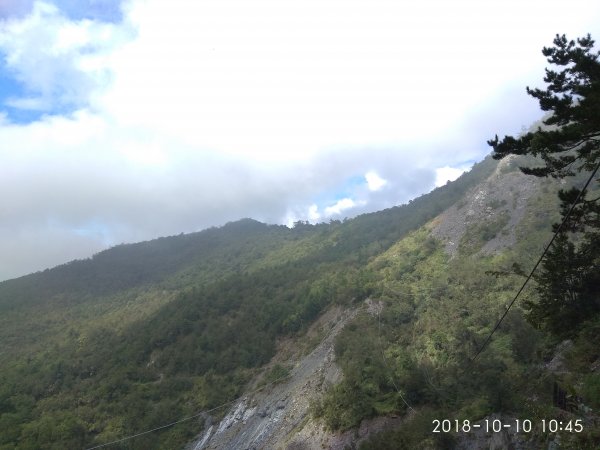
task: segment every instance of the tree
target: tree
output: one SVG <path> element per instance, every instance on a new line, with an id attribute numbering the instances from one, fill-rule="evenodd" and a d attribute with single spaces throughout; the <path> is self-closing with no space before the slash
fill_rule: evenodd
<path id="1" fill-rule="evenodd" d="M 556 69 L 546 69 L 546 89 L 527 89 L 527 93 L 538 100 L 541 109 L 550 113 L 540 127 L 519 137 L 506 136 L 500 141 L 497 135 L 487 143 L 494 148 L 493 159 L 500 159 L 510 155 L 529 155 L 541 158 L 543 165 L 536 167 L 520 167 L 523 173 L 540 177 L 566 178 L 592 171 L 596 174 L 600 163 L 600 52 L 594 51 L 594 41 L 589 34 L 576 40 L 568 40 L 565 35 L 555 37 L 553 47 L 545 47 L 542 52 Z M 530 311 L 530 318 L 533 323 L 544 327 L 557 334 L 563 334 L 566 330 L 600 311 L 600 301 L 598 291 L 600 265 L 600 196 L 589 195 L 595 189 L 592 183 L 592 190 L 581 192 L 577 187 L 559 191 L 563 221 L 567 218 L 562 229 L 556 223 L 553 230 L 561 232 L 544 260 L 541 272 L 535 276 L 540 296 L 540 302 L 525 304 Z M 577 204 L 567 217 L 572 204 L 577 200 Z M 593 182 L 598 186 L 598 178 Z"/>
<path id="2" fill-rule="evenodd" d="M 545 163 L 545 167 L 522 168 L 524 173 L 539 176 L 551 175 L 555 177 L 571 176 L 584 169 L 589 170 L 594 168 L 600 156 L 600 64 L 598 60 L 600 52 L 592 52 L 594 43 L 590 35 L 573 41 L 568 41 L 565 35 L 557 35 L 554 41 L 555 47 L 546 48 L 542 51 L 549 63 L 564 68 L 560 71 L 546 69 L 546 76 L 544 80 L 548 85 L 545 90 L 527 88 L 527 93 L 538 100 L 542 110 L 551 112 L 550 116 L 542 122 L 549 128 L 541 127 L 518 138 L 507 136 L 501 141 L 496 137 L 487 143 L 494 148 L 494 159 L 500 159 L 510 154 L 540 156 Z"/>
<path id="3" fill-rule="evenodd" d="M 543 269 L 536 277 L 540 298 L 538 302 L 529 301 L 525 303 L 525 308 L 529 311 L 528 318 L 531 323 L 540 328 L 546 329 L 554 334 L 565 337 L 575 331 L 578 324 L 600 310 L 600 305 L 598 301 L 598 292 L 600 292 L 600 274 L 597 269 L 590 261 L 593 256 L 589 254 L 590 246 L 579 245 L 579 249 L 561 233 L 549 251 L 544 262 Z"/>

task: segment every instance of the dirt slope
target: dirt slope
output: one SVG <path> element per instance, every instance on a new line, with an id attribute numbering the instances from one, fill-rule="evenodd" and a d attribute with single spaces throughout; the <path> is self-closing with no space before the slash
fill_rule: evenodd
<path id="1" fill-rule="evenodd" d="M 471 227 L 477 226 L 485 233 L 485 226 L 493 236 L 479 251 L 489 254 L 511 246 L 516 242 L 515 227 L 523 219 L 529 199 L 538 191 L 541 179 L 525 175 L 511 166 L 515 163 L 515 157 L 508 157 L 500 161 L 494 173 L 484 182 L 469 191 L 462 200 L 448 209 L 434 220 L 431 230 L 434 236 L 441 239 L 446 245 L 446 251 L 451 255 L 455 255 L 467 230 Z"/>
<path id="2" fill-rule="evenodd" d="M 225 417 L 218 423 L 213 424 L 207 423 L 204 430 L 197 437 L 196 441 L 187 447 L 191 450 L 216 449 L 240 449 L 283 448 L 319 448 L 323 445 L 334 449 L 337 436 L 328 434 L 311 422 L 309 411 L 310 400 L 322 393 L 326 386 L 337 382 L 341 376 L 341 372 L 334 360 L 334 340 L 346 323 L 356 315 L 358 309 L 344 310 L 335 308 L 325 313 L 311 328 L 307 336 L 325 335 L 321 341 L 309 354 L 302 356 L 300 348 L 294 348 L 294 342 L 285 343 L 275 359 L 293 366 L 286 380 L 249 395 L 234 404 Z M 303 437 L 298 441 L 293 439 L 305 428 L 310 429 L 309 435 Z"/>
<path id="3" fill-rule="evenodd" d="M 295 450 L 356 448 L 358 442 L 374 432 L 399 425 L 401 421 L 409 419 L 382 417 L 369 421 L 364 421 L 358 429 L 342 433 L 331 433 L 310 417 L 309 408 L 311 400 L 321 395 L 326 387 L 339 381 L 343 374 L 335 362 L 334 345 L 335 337 L 352 318 L 361 310 L 373 313 L 374 303 L 368 300 L 358 308 L 347 310 L 338 307 L 328 311 L 313 325 L 304 340 L 312 338 L 314 342 L 320 342 L 307 354 L 303 354 L 298 342 L 290 341 L 282 344 L 271 365 L 278 363 L 292 367 L 288 378 L 284 381 L 248 395 L 234 404 L 224 418 L 219 423 L 212 423 L 208 420 L 194 442 L 189 445 L 185 450 L 226 449 L 276 449 Z M 487 253 L 497 252 L 514 244 L 516 240 L 515 228 L 524 217 L 528 202 L 539 189 L 540 179 L 524 175 L 514 167 L 516 162 L 511 157 L 501 160 L 493 174 L 466 194 L 464 198 L 449 208 L 429 224 L 432 234 L 443 241 L 449 254 L 454 255 L 465 245 L 464 237 L 474 227 L 488 227 L 494 235 L 476 248 L 476 252 Z M 247 389 L 250 393 L 257 387 L 259 378 Z M 473 443 L 467 439 L 464 448 L 468 448 Z"/>

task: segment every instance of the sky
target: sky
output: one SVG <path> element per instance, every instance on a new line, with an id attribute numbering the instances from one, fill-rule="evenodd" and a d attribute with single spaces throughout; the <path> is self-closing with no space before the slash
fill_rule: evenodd
<path id="1" fill-rule="evenodd" d="M 117 244 L 195 231 L 246 217 L 290 226 L 297 220 L 319 222 L 340 219 L 401 204 L 455 178 L 491 152 L 485 141 L 496 135 L 520 133 L 541 117 L 536 101 L 527 96 L 524 86 L 541 87 L 546 63 L 541 51 L 560 32 L 572 38 L 587 34 L 600 35 L 600 2 L 588 0 L 557 1 L 497 0 L 157 0 L 0 0 L 0 281 L 92 255 Z"/>

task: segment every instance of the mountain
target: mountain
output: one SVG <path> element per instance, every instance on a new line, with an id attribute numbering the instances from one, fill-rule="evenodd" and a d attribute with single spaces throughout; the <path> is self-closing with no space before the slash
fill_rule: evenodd
<path id="1" fill-rule="evenodd" d="M 474 433 L 432 433 L 433 419 L 481 421 L 501 413 L 505 419 L 528 418 L 537 426 L 527 437 L 533 448 L 542 448 L 553 435 L 540 429 L 542 419 L 576 418 L 552 406 L 552 386 L 555 380 L 582 399 L 581 406 L 598 408 L 599 350 L 589 343 L 600 322 L 592 321 L 555 356 L 556 340 L 529 326 L 522 308 L 514 308 L 477 362 L 470 361 L 523 281 L 510 270 L 514 262 L 529 268 L 550 235 L 550 225 L 558 216 L 555 182 L 528 178 L 517 171 L 518 160 L 494 161 L 488 158 L 457 180 L 404 205 L 346 220 L 314 225 L 299 223 L 292 229 L 246 219 L 204 231 L 115 247 L 88 258 L 0 284 L 0 449 L 87 449 L 160 427 L 161 429 L 112 444 L 110 448 L 136 449 L 181 448 L 312 448 L 361 445 L 366 448 L 438 448 L 473 444 Z M 589 413 L 582 433 L 564 431 L 561 442 L 595 449 L 600 433 Z M 546 368 L 549 359 L 563 358 L 558 371 Z M 535 290 L 529 290 L 525 299 L 535 300 Z M 523 440 L 508 433 L 506 439 Z"/>

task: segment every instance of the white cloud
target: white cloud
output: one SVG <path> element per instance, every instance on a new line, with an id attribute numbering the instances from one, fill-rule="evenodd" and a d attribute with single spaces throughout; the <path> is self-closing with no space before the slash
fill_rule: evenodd
<path id="1" fill-rule="evenodd" d="M 328 217 L 332 216 L 339 215 L 344 211 L 355 207 L 358 204 L 350 198 L 344 198 L 337 201 L 334 205 L 326 207 L 324 211 L 326 216 Z"/>
<path id="2" fill-rule="evenodd" d="M 149 0 L 132 2 L 129 18 L 138 29 L 138 38 L 112 56 L 116 80 L 109 94 L 101 99 L 103 106 L 123 123 L 150 124 L 191 142 L 236 155 L 266 160 L 294 158 L 303 161 L 329 147 L 343 145 L 385 145 L 420 141 L 424 135 L 447 133 L 457 126 L 462 114 L 481 103 L 493 93 L 498 83 L 506 83 L 543 64 L 543 58 L 530 58 L 554 35 L 556 20 L 544 24 L 538 11 L 525 30 L 518 27 L 528 8 L 509 2 L 486 2 L 484 7 L 466 0 L 452 3 L 433 0 L 421 2 L 349 2 L 333 0 L 318 3 L 300 0 L 247 2 L 234 0 L 201 2 Z M 529 47 L 522 42 L 532 41 L 531 30 L 542 26 L 550 32 L 537 35 Z M 505 26 L 515 25 L 507 35 Z"/>
<path id="3" fill-rule="evenodd" d="M 50 110 L 52 105 L 50 101 L 46 98 L 42 97 L 38 97 L 18 98 L 13 97 L 7 99 L 4 103 L 8 106 L 14 108 L 26 110 L 37 111 L 46 111 Z"/>
<path id="4" fill-rule="evenodd" d="M 109 69 L 106 65 L 106 55 L 133 36 L 130 27 L 94 22 L 89 20 L 71 21 L 64 16 L 57 7 L 49 3 L 39 1 L 34 3 L 33 9 L 30 14 L 23 18 L 12 18 L 0 23 L 0 49 L 4 54 L 6 67 L 31 95 L 22 99 L 10 98 L 9 106 L 26 109 L 43 109 L 51 113 L 56 107 L 78 107 L 87 105 L 91 95 L 107 86 L 109 79 Z"/>
<path id="5" fill-rule="evenodd" d="M 451 181 L 455 180 L 466 171 L 470 169 L 467 167 L 457 168 L 453 167 L 445 166 L 447 167 L 437 168 L 436 171 L 436 175 L 435 186 L 438 187 L 442 186 Z"/>
<path id="6" fill-rule="evenodd" d="M 321 214 L 318 211 L 318 206 L 315 204 L 313 204 L 309 207 L 308 212 L 308 220 L 314 223 L 318 222 L 321 218 Z"/>
<path id="7" fill-rule="evenodd" d="M 270 222 L 317 221 L 344 214 L 348 216 L 405 202 L 437 184 L 457 175 L 462 161 L 480 159 L 488 150 L 485 139 L 508 128 L 528 124 L 531 112 L 498 116 L 503 98 L 524 98 L 523 86 L 543 77 L 541 47 L 548 44 L 556 31 L 580 35 L 600 20 L 597 2 L 574 0 L 566 11 L 559 2 L 492 1 L 488 2 L 426 0 L 421 2 L 315 0 L 201 1 L 130 0 L 123 5 L 123 22 L 107 24 L 89 20 L 71 20 L 50 3 L 36 2 L 30 13 L 0 22 L 0 50 L 5 57 L 7 72 L 26 86 L 26 92 L 10 95 L 4 104 L 17 108 L 42 110 L 51 114 L 29 124 L 10 124 L 10 114 L 0 114 L 0 256 L 23 249 L 23 265 L 0 259 L 0 279 L 38 268 L 33 262 L 28 270 L 25 259 L 47 265 L 60 263 L 75 255 L 89 254 L 105 245 L 191 231 L 247 216 Z M 349 178 L 362 181 L 344 191 Z M 511 95 L 497 95 L 509 88 Z M 39 242 L 34 250 L 27 242 Z"/>
<path id="8" fill-rule="evenodd" d="M 388 182 L 384 179 L 379 176 L 376 172 L 370 171 L 365 174 L 365 179 L 367 183 L 369 191 L 377 191 L 383 188 Z"/>

